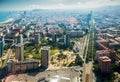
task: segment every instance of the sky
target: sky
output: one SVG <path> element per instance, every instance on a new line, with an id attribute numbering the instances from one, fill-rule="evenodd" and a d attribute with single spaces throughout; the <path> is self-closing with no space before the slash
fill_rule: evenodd
<path id="1" fill-rule="evenodd" d="M 40 9 L 71 9 L 86 8 L 94 8 L 106 6 L 113 6 L 120 5 L 120 0 L 0 0 L 0 11 L 4 10 L 8 11 L 9 10 L 25 10 Z"/>

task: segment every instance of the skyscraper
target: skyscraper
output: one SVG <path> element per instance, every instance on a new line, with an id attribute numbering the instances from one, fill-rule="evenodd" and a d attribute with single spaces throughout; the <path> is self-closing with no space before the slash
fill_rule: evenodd
<path id="1" fill-rule="evenodd" d="M 87 15 L 87 19 L 88 27 L 90 27 L 90 22 L 92 18 L 92 11 L 89 11 L 91 12 Z"/>
<path id="2" fill-rule="evenodd" d="M 56 43 L 57 39 L 56 34 L 53 34 L 52 37 L 52 42 L 55 43 Z"/>
<path id="3" fill-rule="evenodd" d="M 3 55 L 4 49 L 4 36 L 0 36 L 0 57 L 4 56 Z"/>
<path id="4" fill-rule="evenodd" d="M 65 46 L 69 46 L 70 44 L 70 39 L 68 34 L 64 35 L 64 44 Z"/>
<path id="5" fill-rule="evenodd" d="M 35 34 L 35 42 L 36 44 L 40 44 L 40 34 Z"/>
<path id="6" fill-rule="evenodd" d="M 16 59 L 18 59 L 19 61 L 23 61 L 24 59 L 24 48 L 23 44 L 19 44 L 21 43 L 15 45 L 15 53 L 16 57 L 15 55 Z"/>
<path id="7" fill-rule="evenodd" d="M 17 45 L 19 43 L 23 44 L 23 35 L 21 33 L 17 38 Z"/>
<path id="8" fill-rule="evenodd" d="M 48 68 L 50 61 L 50 48 L 48 47 L 43 47 L 41 50 L 41 67 L 46 68 Z"/>

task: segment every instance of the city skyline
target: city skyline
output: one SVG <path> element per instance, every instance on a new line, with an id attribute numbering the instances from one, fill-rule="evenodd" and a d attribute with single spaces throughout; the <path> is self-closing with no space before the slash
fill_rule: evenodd
<path id="1" fill-rule="evenodd" d="M 0 0 L 0 82 L 14 82 L 12 81 L 21 82 L 120 82 L 120 10 L 120 0 L 43 0 L 45 1 L 39 0 Z"/>
<path id="2" fill-rule="evenodd" d="M 0 0 L 0 11 L 4 11 L 19 10 L 26 10 L 41 9 L 72 9 L 87 8 L 95 8 L 107 6 L 115 6 L 120 5 L 120 3 L 119 5 L 120 1 L 118 0 L 56 0 L 58 1 L 54 0 L 44 0 L 46 1 L 38 0 L 28 0 L 30 1 L 26 0 L 16 0 L 18 1 L 14 0 Z"/>

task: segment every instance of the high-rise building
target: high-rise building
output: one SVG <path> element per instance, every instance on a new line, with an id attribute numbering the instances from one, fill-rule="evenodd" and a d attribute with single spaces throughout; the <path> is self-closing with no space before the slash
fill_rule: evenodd
<path id="1" fill-rule="evenodd" d="M 41 50 L 41 67 L 46 68 L 48 68 L 50 61 L 50 48 L 48 47 L 43 47 Z"/>
<path id="2" fill-rule="evenodd" d="M 0 57 L 4 56 L 3 55 L 4 49 L 4 36 L 0 36 Z"/>
<path id="3" fill-rule="evenodd" d="M 92 11 L 89 11 L 91 12 L 87 15 L 87 19 L 88 27 L 90 27 L 90 22 L 92 18 Z"/>
<path id="4" fill-rule="evenodd" d="M 17 45 L 19 43 L 23 44 L 23 35 L 21 33 L 17 38 Z"/>
<path id="5" fill-rule="evenodd" d="M 0 57 L 0 67 L 2 67 L 2 59 Z"/>
<path id="6" fill-rule="evenodd" d="M 35 34 L 35 42 L 36 44 L 40 44 L 40 34 Z"/>
<path id="7" fill-rule="evenodd" d="M 109 73 L 111 70 L 111 59 L 110 58 L 106 56 L 103 56 L 99 58 L 99 65 L 101 72 L 105 73 Z"/>
<path id="8" fill-rule="evenodd" d="M 52 37 L 52 42 L 55 43 L 57 42 L 57 38 L 56 34 L 53 34 Z"/>
<path id="9" fill-rule="evenodd" d="M 19 44 L 21 43 L 15 45 L 15 51 L 16 55 L 15 53 L 16 57 L 15 55 L 16 59 L 20 60 L 18 61 L 23 61 L 24 59 L 24 48 L 23 44 Z"/>
<path id="10" fill-rule="evenodd" d="M 64 35 L 64 44 L 65 46 L 69 46 L 70 44 L 70 39 L 68 34 Z"/>
<path id="11" fill-rule="evenodd" d="M 98 61 L 100 57 L 105 56 L 110 57 L 110 50 L 100 50 L 96 51 L 96 58 Z"/>

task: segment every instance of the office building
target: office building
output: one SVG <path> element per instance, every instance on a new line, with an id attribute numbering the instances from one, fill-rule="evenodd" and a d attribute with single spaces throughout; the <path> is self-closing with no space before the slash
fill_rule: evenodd
<path id="1" fill-rule="evenodd" d="M 17 45 L 19 43 L 23 44 L 23 36 L 24 35 L 20 34 L 19 35 L 17 38 Z"/>
<path id="2" fill-rule="evenodd" d="M 41 50 L 41 67 L 46 68 L 48 68 L 50 61 L 50 48 L 48 47 L 43 47 Z"/>
<path id="3" fill-rule="evenodd" d="M 15 45 L 15 53 L 16 57 L 15 55 L 16 59 L 18 59 L 18 61 L 23 61 L 24 59 L 24 48 L 23 44 L 22 44 L 18 43 L 20 44 Z"/>
<path id="4" fill-rule="evenodd" d="M 36 44 L 40 44 L 40 34 L 35 34 L 35 42 Z"/>
<path id="5" fill-rule="evenodd" d="M 75 31 L 73 30 L 68 32 L 70 37 L 80 37 L 84 35 L 84 32 L 79 30 L 80 31 Z"/>
<path id="6" fill-rule="evenodd" d="M 4 52 L 4 36 L 0 36 L 0 57 L 2 57 Z"/>
<path id="7" fill-rule="evenodd" d="M 111 59 L 110 58 L 106 56 L 103 56 L 99 58 L 99 66 L 102 73 L 109 73 L 111 70 Z"/>
<path id="8" fill-rule="evenodd" d="M 55 43 L 57 42 L 57 38 L 56 34 L 53 34 L 52 37 L 52 42 Z"/>
<path id="9" fill-rule="evenodd" d="M 87 22 L 89 28 L 90 26 L 90 22 L 92 18 L 92 13 L 89 13 L 87 16 Z"/>
<path id="10" fill-rule="evenodd" d="M 70 44 L 70 39 L 68 34 L 66 35 L 64 35 L 64 44 L 65 46 L 69 46 Z"/>

